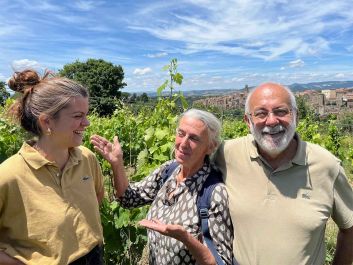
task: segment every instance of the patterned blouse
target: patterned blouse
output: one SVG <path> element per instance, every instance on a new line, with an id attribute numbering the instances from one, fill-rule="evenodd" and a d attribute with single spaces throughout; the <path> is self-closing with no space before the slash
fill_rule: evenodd
<path id="1" fill-rule="evenodd" d="M 147 217 L 147 219 L 156 218 L 165 223 L 170 224 L 178 224 L 186 228 L 187 231 L 202 242 L 202 233 L 200 229 L 200 222 L 198 214 L 196 201 L 198 193 L 211 170 L 210 164 L 205 163 L 201 169 L 193 176 L 180 183 L 177 188 L 176 177 L 180 170 L 180 165 L 176 168 L 167 181 L 163 184 L 161 174 L 164 170 L 172 161 L 168 161 L 148 176 L 141 181 L 130 185 L 122 197 L 119 198 L 122 208 L 138 207 L 147 204 L 151 204 Z M 233 229 L 228 206 L 228 195 L 225 186 L 221 183 L 215 187 L 211 197 L 211 206 L 209 210 L 209 223 L 210 233 L 219 254 L 226 264 L 231 264 L 232 256 Z M 149 250 L 149 263 L 158 265 L 177 264 L 192 265 L 197 263 L 183 243 L 173 238 L 165 236 L 152 230 L 148 230 Z M 174 193 L 171 198 L 167 195 Z"/>

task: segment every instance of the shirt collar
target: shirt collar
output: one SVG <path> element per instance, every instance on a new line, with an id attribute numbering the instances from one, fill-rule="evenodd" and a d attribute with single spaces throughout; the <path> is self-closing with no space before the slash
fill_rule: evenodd
<path id="1" fill-rule="evenodd" d="M 296 153 L 291 162 L 295 164 L 302 165 L 306 165 L 307 163 L 306 150 L 306 142 L 301 140 L 299 135 L 296 132 L 294 136 L 298 143 Z M 258 147 L 253 135 L 250 134 L 246 136 L 248 145 L 249 154 L 252 159 L 260 158 L 260 155 L 258 151 Z"/>
<path id="2" fill-rule="evenodd" d="M 48 160 L 44 157 L 34 148 L 33 147 L 34 142 L 32 141 L 27 141 L 29 142 L 24 142 L 21 148 L 18 152 L 29 165 L 36 170 L 46 165 L 56 165 L 55 163 Z M 69 149 L 69 160 L 67 166 L 75 165 L 79 163 L 82 159 L 82 154 L 81 150 L 77 147 L 74 147 Z"/>

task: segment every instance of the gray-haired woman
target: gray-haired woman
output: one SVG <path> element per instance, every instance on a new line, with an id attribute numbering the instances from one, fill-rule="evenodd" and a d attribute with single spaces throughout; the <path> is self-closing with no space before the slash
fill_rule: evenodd
<path id="1" fill-rule="evenodd" d="M 137 207 L 148 204 L 152 204 L 146 218 L 139 223 L 148 228 L 149 264 L 216 264 L 215 258 L 203 241 L 200 225 L 200 220 L 196 202 L 198 193 L 208 177 L 213 177 L 213 169 L 208 158 L 219 145 L 219 137 L 221 125 L 218 119 L 209 112 L 195 109 L 191 109 L 181 115 L 176 133 L 175 146 L 175 160 L 169 161 L 165 163 L 141 181 L 130 185 L 124 171 L 123 160 L 123 154 L 117 136 L 112 144 L 105 139 L 97 135 L 90 138 L 94 146 L 110 163 L 115 176 L 114 183 L 118 199 L 123 207 Z M 214 189 L 211 196 L 211 206 L 209 210 L 209 229 L 219 255 L 226 265 L 232 263 L 232 252 L 233 230 L 228 207 L 228 195 L 224 185 L 220 183 Z M 162 178 L 165 170 L 175 161 L 179 164 L 173 171 L 168 179 L 164 182 Z"/>

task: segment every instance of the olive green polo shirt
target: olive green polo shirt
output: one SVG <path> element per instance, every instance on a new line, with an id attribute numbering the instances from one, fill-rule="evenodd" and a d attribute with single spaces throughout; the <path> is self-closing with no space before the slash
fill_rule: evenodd
<path id="1" fill-rule="evenodd" d="M 331 216 L 339 227 L 345 229 L 353 226 L 353 193 L 352 188 L 349 184 L 339 160 L 320 146 L 302 141 L 296 136 L 299 144 L 295 157 L 288 163 L 275 170 L 273 170 L 259 154 L 253 136 L 248 136 L 232 140 L 226 141 L 219 151 L 216 156 L 216 162 L 223 172 L 229 195 L 229 205 L 235 233 L 233 247 L 235 257 L 240 264 L 255 265 L 299 265 L 303 264 L 324 265 L 325 253 L 324 234 L 327 221 Z"/>
<path id="2" fill-rule="evenodd" d="M 46 265 L 55 264 L 67 264 L 86 254 L 95 246 L 102 243 L 103 239 L 97 195 L 103 188 L 101 169 L 95 156 L 90 150 L 84 147 L 79 147 L 70 149 L 69 159 L 61 175 L 58 167 L 53 163 L 47 160 L 28 144 L 24 143 L 19 152 L 5 161 L 0 166 L 0 249 L 4 250 L 7 254 L 20 260 L 26 264 Z"/>

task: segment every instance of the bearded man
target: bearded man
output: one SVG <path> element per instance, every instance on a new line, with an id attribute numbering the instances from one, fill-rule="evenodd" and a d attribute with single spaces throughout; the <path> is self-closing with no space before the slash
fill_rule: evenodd
<path id="1" fill-rule="evenodd" d="M 233 251 L 238 263 L 244 265 L 300 265 L 304 264 L 321 265 L 325 263 L 325 248 L 324 235 L 327 222 L 331 217 L 339 228 L 335 255 L 333 265 L 353 264 L 353 191 L 346 177 L 340 161 L 328 151 L 317 145 L 302 141 L 296 131 L 298 113 L 295 97 L 289 89 L 279 84 L 273 83 L 264 83 L 250 92 L 247 98 L 244 118 L 251 131 L 250 135 L 236 139 L 225 141 L 216 155 L 215 159 L 224 176 L 229 195 L 229 206 L 234 227 Z"/>

